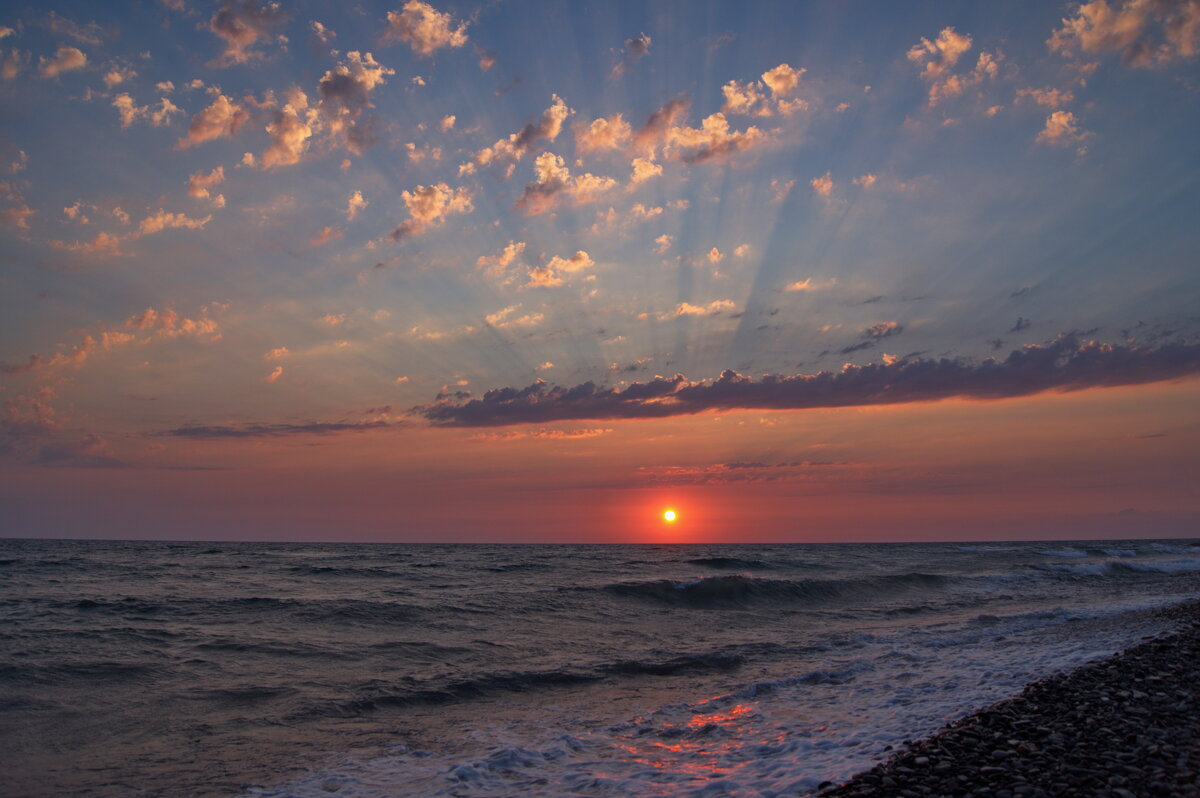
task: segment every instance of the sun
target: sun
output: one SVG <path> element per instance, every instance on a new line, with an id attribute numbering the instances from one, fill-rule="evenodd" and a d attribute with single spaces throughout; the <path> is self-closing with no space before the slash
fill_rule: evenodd
<path id="1" fill-rule="evenodd" d="M 674 523 L 677 519 L 677 514 L 675 510 L 671 509 L 665 509 L 662 515 L 664 521 L 668 523 Z"/>

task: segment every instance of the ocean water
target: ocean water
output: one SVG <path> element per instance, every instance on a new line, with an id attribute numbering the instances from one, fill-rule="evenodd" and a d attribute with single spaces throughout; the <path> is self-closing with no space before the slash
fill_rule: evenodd
<path id="1" fill-rule="evenodd" d="M 0 796 L 753 796 L 802 795 L 870 766 L 890 748 L 1019 691 L 1027 682 L 1125 647 L 1162 628 L 1152 608 L 1200 595 L 1200 545 L 1191 541 L 870 545 L 388 545 L 100 542 L 2 540 L 0 561 Z"/>

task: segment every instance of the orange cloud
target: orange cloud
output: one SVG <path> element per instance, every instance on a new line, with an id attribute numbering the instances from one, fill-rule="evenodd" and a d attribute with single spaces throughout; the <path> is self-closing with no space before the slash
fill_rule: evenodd
<path id="1" fill-rule="evenodd" d="M 391 11 L 387 13 L 387 26 L 383 35 L 383 42 L 401 41 L 410 45 L 418 55 L 429 56 L 438 49 L 448 47 L 457 48 L 467 44 L 466 23 L 459 23 L 455 28 L 455 20 L 450 13 L 440 12 L 427 3 L 416 0 L 408 0 L 401 11 Z"/>
<path id="2" fill-rule="evenodd" d="M 219 138 L 234 136 L 250 116 L 242 106 L 233 102 L 223 94 L 218 94 L 215 100 L 207 107 L 193 116 L 186 136 L 177 142 L 177 148 L 182 149 L 194 146 L 201 143 Z"/>
<path id="3" fill-rule="evenodd" d="M 1123 63 L 1142 68 L 1168 63 L 1175 60 L 1194 58 L 1200 51 L 1200 3 L 1193 0 L 1182 2 L 1149 2 L 1145 0 L 1127 0 L 1118 6 L 1110 6 L 1106 0 L 1095 0 L 1079 4 L 1075 16 L 1062 19 L 1063 27 L 1055 31 L 1047 43 L 1051 50 L 1068 56 L 1078 52 L 1098 54 L 1119 53 Z M 1159 37 L 1155 35 L 1155 26 L 1162 29 Z"/>
<path id="4" fill-rule="evenodd" d="M 527 287 L 553 287 L 563 285 L 567 276 L 594 266 L 594 262 L 587 252 L 580 250 L 567 258 L 556 256 L 552 257 L 544 266 L 531 268 Z"/>
<path id="5" fill-rule="evenodd" d="M 463 187 L 452 189 L 444 182 L 427 186 L 419 185 L 411 192 L 406 190 L 402 192 L 402 197 L 408 210 L 410 218 L 401 223 L 391 234 L 392 239 L 398 241 L 409 236 L 423 232 L 432 226 L 441 224 L 445 217 L 452 214 L 464 214 L 474 211 L 470 189 Z"/>
<path id="6" fill-rule="evenodd" d="M 87 56 L 78 48 L 67 46 L 61 46 L 57 50 L 53 58 L 40 57 L 39 62 L 39 70 L 43 78 L 52 78 L 66 72 L 83 68 L 87 63 Z"/>
<path id="7" fill-rule="evenodd" d="M 482 148 L 470 160 L 459 167 L 459 175 L 475 173 L 476 169 L 486 167 L 494 163 L 510 165 L 505 177 L 511 176 L 512 164 L 522 159 L 531 147 L 540 140 L 554 141 L 560 133 L 566 117 L 573 112 L 558 95 L 552 95 L 553 104 L 545 110 L 539 120 L 526 125 L 519 131 L 497 141 L 489 147 Z"/>

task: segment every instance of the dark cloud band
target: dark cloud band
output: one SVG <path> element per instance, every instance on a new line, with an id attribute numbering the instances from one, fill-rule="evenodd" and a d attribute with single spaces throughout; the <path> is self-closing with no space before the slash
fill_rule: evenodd
<path id="1" fill-rule="evenodd" d="M 658 418 L 691 414 L 712 410 L 759 409 L 779 410 L 907 403 L 961 397 L 985 400 L 1025 396 L 1047 391 L 1071 391 L 1089 388 L 1144 384 L 1200 374 L 1200 343 L 1170 343 L 1152 347 L 1110 345 L 1063 335 L 1044 345 L 1014 350 L 1005 360 L 989 359 L 977 362 L 959 358 L 913 359 L 880 365 L 846 366 L 842 371 L 790 376 L 768 375 L 757 380 L 727 369 L 716 381 L 691 382 L 682 375 L 659 377 L 621 389 L 600 387 L 590 382 L 567 388 L 537 382 L 527 387 L 490 390 L 480 399 L 445 398 L 414 410 L 438 426 L 483 427 L 585 419 Z"/>

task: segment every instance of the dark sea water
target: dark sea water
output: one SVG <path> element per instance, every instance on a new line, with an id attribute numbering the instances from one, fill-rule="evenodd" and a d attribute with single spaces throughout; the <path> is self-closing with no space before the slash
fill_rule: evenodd
<path id="1" fill-rule="evenodd" d="M 1189 541 L 1003 544 L 590 546 L 388 545 L 6 541 L 0 543 L 0 789 L 4 796 L 504 796 L 800 795 L 869 766 L 891 747 L 1020 690 L 1026 682 L 1125 647 L 1162 627 L 1148 610 L 1200 594 L 1200 546 Z"/>

